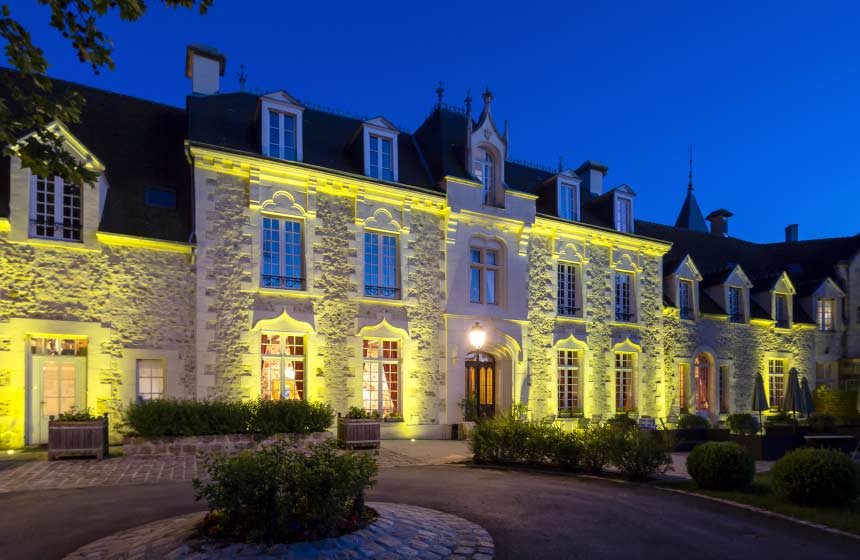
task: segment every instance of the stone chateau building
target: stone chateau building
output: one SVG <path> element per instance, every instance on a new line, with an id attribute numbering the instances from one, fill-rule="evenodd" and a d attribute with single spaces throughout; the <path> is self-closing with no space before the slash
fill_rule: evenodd
<path id="1" fill-rule="evenodd" d="M 780 400 L 787 372 L 793 367 L 812 384 L 857 384 L 860 355 L 860 237 L 798 241 L 796 225 L 788 228 L 785 243 L 755 244 L 728 236 L 728 210 L 711 212 L 709 229 L 694 198 L 692 180 L 675 226 L 636 220 L 636 194 L 628 184 L 609 188 L 606 166 L 590 159 L 576 168 L 543 169 L 509 160 L 507 125 L 500 129 L 492 114 L 492 93 L 484 92 L 481 106 L 452 107 L 439 100 L 414 132 L 403 131 L 382 117 L 364 120 L 308 106 L 288 93 L 219 92 L 226 59 L 213 48 L 188 47 L 186 71 L 193 87 L 184 110 L 56 80 L 54 91 L 79 90 L 87 101 L 80 124 L 53 123 L 73 154 L 99 173 L 97 185 L 71 185 L 59 177 L 37 177 L 12 156 L 0 164 L 0 447 L 46 442 L 47 418 L 73 406 L 115 413 L 123 404 L 138 398 L 295 398 L 330 401 L 340 413 L 355 405 L 384 414 L 387 437 L 446 437 L 463 416 L 464 396 L 476 392 L 482 414 L 498 414 L 521 402 L 533 417 L 573 423 L 626 411 L 671 422 L 684 412 L 718 416 L 749 409 L 755 375 L 761 373 L 773 404 Z M 478 321 L 488 337 L 477 356 L 469 342 L 469 331 Z M 16 73 L 1 69 L 0 91 L 17 79 Z"/>

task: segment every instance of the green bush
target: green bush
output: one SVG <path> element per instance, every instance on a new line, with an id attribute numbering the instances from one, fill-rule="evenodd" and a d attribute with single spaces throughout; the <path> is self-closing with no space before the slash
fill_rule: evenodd
<path id="1" fill-rule="evenodd" d="M 727 418 L 727 423 L 731 432 L 735 434 L 750 435 L 758 433 L 760 428 L 758 419 L 751 414 L 747 413 L 735 413 L 729 415 Z"/>
<path id="2" fill-rule="evenodd" d="M 625 430 L 612 437 L 610 451 L 610 463 L 614 466 L 627 478 L 631 480 L 645 480 L 651 478 L 654 474 L 667 472 L 672 466 L 671 448 L 657 431 L 638 430 Z"/>
<path id="3" fill-rule="evenodd" d="M 583 446 L 579 432 L 569 432 L 559 431 L 556 436 L 556 440 L 549 451 L 548 454 L 550 461 L 559 465 L 567 470 L 580 470 L 584 452 Z"/>
<path id="4" fill-rule="evenodd" d="M 618 413 L 613 417 L 605 421 L 607 424 L 615 428 L 624 429 L 629 429 L 638 428 L 638 424 L 635 418 L 630 417 L 627 413 Z"/>
<path id="5" fill-rule="evenodd" d="M 209 536 L 238 539 L 243 542 L 291 542 L 324 539 L 360 528 L 369 517 L 364 505 L 364 491 L 374 484 L 378 467 L 372 455 L 338 451 L 331 441 L 316 445 L 309 451 L 297 450 L 284 441 L 255 452 L 245 452 L 232 456 L 216 454 L 204 459 L 204 466 L 210 477 L 210 481 L 193 480 L 197 499 L 206 499 L 210 507 L 204 529 Z"/>
<path id="6" fill-rule="evenodd" d="M 802 505 L 817 506 L 837 506 L 849 504 L 860 495 L 860 469 L 844 454 L 836 450 L 803 448 L 789 453 L 776 462 L 771 472 L 774 492 L 788 501 Z"/>
<path id="7" fill-rule="evenodd" d="M 611 462 L 611 451 L 616 445 L 616 440 L 622 437 L 623 431 L 616 428 L 609 424 L 598 425 L 592 424 L 580 433 L 582 449 L 581 467 L 588 472 L 595 474 L 601 473 Z"/>
<path id="8" fill-rule="evenodd" d="M 747 449 L 735 443 L 729 442 L 711 442 L 696 446 L 688 456 L 686 461 L 687 471 L 700 487 L 707 489 L 732 491 L 748 487 L 751 483 L 755 475 L 755 460 Z"/>
<path id="9" fill-rule="evenodd" d="M 480 421 L 469 433 L 469 444 L 477 463 L 545 463 L 553 453 L 562 432 L 557 426 L 537 421 L 519 421 L 510 414 Z"/>
<path id="10" fill-rule="evenodd" d="M 132 403 L 123 410 L 123 428 L 126 433 L 148 437 L 188 436 L 251 433 L 266 435 L 277 433 L 304 433 L 324 431 L 331 425 L 334 415 L 332 408 L 328 404 L 294 400 L 272 401 L 199 401 L 164 399 L 156 399 Z"/>
<path id="11" fill-rule="evenodd" d="M 812 414 L 807 420 L 807 424 L 812 431 L 820 433 L 832 433 L 836 431 L 837 421 L 834 416 L 827 414 Z"/>
<path id="12" fill-rule="evenodd" d="M 677 425 L 678 429 L 686 429 L 690 430 L 695 429 L 707 429 L 711 427 L 710 421 L 705 417 L 694 414 L 687 414 L 680 417 Z"/>
<path id="13" fill-rule="evenodd" d="M 74 422 L 93 421 L 101 419 L 102 417 L 94 415 L 89 407 L 81 410 L 77 410 L 73 407 L 68 410 L 68 411 L 61 413 L 56 417 L 56 421 L 63 422 Z"/>

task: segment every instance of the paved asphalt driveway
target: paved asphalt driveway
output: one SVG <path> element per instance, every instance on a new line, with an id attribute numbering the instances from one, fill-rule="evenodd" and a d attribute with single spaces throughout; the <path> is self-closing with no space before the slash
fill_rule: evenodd
<path id="1" fill-rule="evenodd" d="M 369 500 L 396 501 L 434 508 L 465 517 L 486 527 L 494 539 L 498 558 L 622 558 L 725 559 L 754 557 L 852 559 L 860 558 L 860 542 L 847 539 L 699 499 L 667 493 L 655 489 L 590 479 L 456 466 L 383 468 L 377 485 L 370 493 Z M 15 492 L 0 495 L 0 559 L 56 558 L 100 537 L 147 522 L 204 508 L 194 501 L 190 483 L 102 487 L 62 490 Z"/>

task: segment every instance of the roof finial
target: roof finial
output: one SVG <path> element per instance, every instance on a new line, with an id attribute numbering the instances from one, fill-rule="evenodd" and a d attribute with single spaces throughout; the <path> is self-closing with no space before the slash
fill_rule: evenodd
<path id="1" fill-rule="evenodd" d="M 688 187 L 688 191 L 693 191 L 693 163 L 692 148 L 692 144 L 690 144 L 689 149 L 689 166 Z"/>
<path id="2" fill-rule="evenodd" d="M 493 99 L 493 95 L 490 90 L 488 86 L 487 86 L 482 96 L 484 102 L 486 106 L 489 106 Z"/>
<path id="3" fill-rule="evenodd" d="M 437 90 L 436 88 L 436 92 L 438 100 L 438 104 L 441 105 L 442 103 L 444 91 L 443 85 L 441 81 L 437 82 L 439 83 Z"/>
<path id="4" fill-rule="evenodd" d="M 464 101 L 467 115 L 471 115 L 471 111 L 472 99 L 470 92 L 471 91 L 467 91 L 467 95 Z"/>
<path id="5" fill-rule="evenodd" d="M 240 70 L 238 78 L 239 81 L 240 91 L 244 93 L 245 89 L 247 79 L 247 75 L 245 74 L 244 65 L 240 65 Z"/>
<path id="6" fill-rule="evenodd" d="M 558 171 L 560 174 L 563 170 L 563 158 L 560 154 L 558 164 Z"/>

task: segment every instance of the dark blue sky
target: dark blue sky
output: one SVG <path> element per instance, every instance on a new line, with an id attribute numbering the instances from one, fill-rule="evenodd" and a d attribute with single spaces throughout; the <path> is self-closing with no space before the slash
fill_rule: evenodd
<path id="1" fill-rule="evenodd" d="M 12 13 L 24 22 L 50 58 L 52 76 L 180 106 L 191 85 L 184 77 L 184 46 L 193 42 L 215 46 L 228 57 L 222 91 L 237 90 L 239 64 L 245 64 L 249 89 L 265 91 L 284 89 L 301 99 L 369 116 L 383 115 L 400 126 L 416 129 L 433 105 L 438 80 L 443 80 L 448 102 L 460 105 L 468 89 L 476 100 L 487 84 L 496 96 L 493 109 L 496 120 L 509 119 L 511 157 L 556 166 L 560 155 L 573 168 L 587 158 L 609 165 L 608 187 L 627 183 L 637 192 L 636 217 L 673 224 L 685 196 L 688 143 L 694 146 L 696 194 L 704 214 L 722 206 L 732 211 L 731 234 L 756 241 L 781 241 L 785 224 L 799 222 L 801 238 L 853 235 L 859 232 L 860 128 L 860 4 L 845 2 L 561 2 L 557 4 L 487 2 L 355 2 L 219 0 L 207 16 L 155 6 L 137 24 L 108 19 L 103 26 L 115 43 L 116 70 L 96 77 L 48 25 L 48 11 L 33 1 L 11 2 Z"/>

